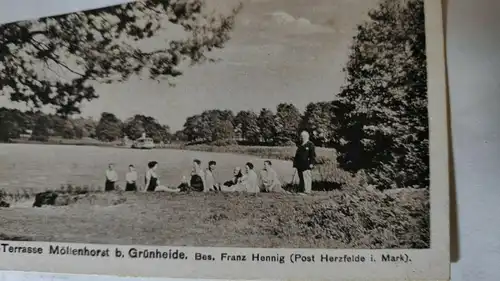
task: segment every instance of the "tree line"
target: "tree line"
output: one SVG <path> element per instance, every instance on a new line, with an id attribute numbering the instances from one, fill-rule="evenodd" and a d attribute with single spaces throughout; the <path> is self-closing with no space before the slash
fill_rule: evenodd
<path id="1" fill-rule="evenodd" d="M 102 113 L 99 119 L 80 117 L 76 118 L 30 111 L 24 112 L 16 109 L 0 108 L 0 141 L 6 142 L 10 139 L 16 139 L 29 130 L 32 131 L 32 140 L 46 141 L 51 137 L 57 137 L 67 139 L 74 139 L 91 138 L 106 142 L 113 142 L 125 137 L 133 140 L 141 137 L 143 133 L 152 138 L 156 143 L 176 141 L 192 144 L 206 143 L 216 145 L 227 145 L 231 144 L 276 146 L 291 145 L 296 142 L 299 131 L 304 130 L 311 132 L 311 140 L 318 146 L 332 147 L 334 134 L 335 114 L 340 108 L 336 107 L 336 102 L 309 103 L 303 115 L 292 103 L 283 103 L 278 105 L 275 113 L 270 109 L 264 108 L 258 113 L 250 110 L 242 111 L 235 114 L 230 110 L 207 110 L 199 114 L 187 117 L 183 129 L 172 134 L 169 126 L 161 124 L 153 117 L 142 115 L 136 115 L 123 121 L 112 113 L 106 112 Z"/>
<path id="2" fill-rule="evenodd" d="M 158 143 L 170 141 L 172 137 L 169 127 L 161 124 L 153 117 L 141 115 L 136 115 L 124 121 L 121 120 L 112 113 L 103 112 L 99 120 L 81 117 L 77 118 L 65 117 L 52 114 L 46 114 L 39 111 L 35 112 L 31 111 L 24 112 L 14 109 L 0 108 L 0 141 L 7 142 L 13 139 L 17 139 L 31 130 L 30 139 L 36 141 L 48 141 L 50 137 L 56 137 L 66 139 L 77 139 L 90 138 L 99 140 L 105 142 L 111 142 L 119 140 L 125 136 L 131 139 L 137 139 L 144 133 Z"/>
<path id="3" fill-rule="evenodd" d="M 277 105 L 275 112 L 268 108 L 263 108 L 258 112 L 247 110 L 240 111 L 235 114 L 230 110 L 207 110 L 199 114 L 188 117 L 182 130 L 174 134 L 175 139 L 191 143 L 208 143 L 218 145 L 226 145 L 236 143 L 246 145 L 257 145 L 276 146 L 291 145 L 297 142 L 299 132 L 303 130 L 310 132 L 312 141 L 319 146 L 329 147 L 333 146 L 334 131 L 336 120 L 335 115 L 340 113 L 342 109 L 336 100 L 331 102 L 318 102 L 308 104 L 303 114 L 295 105 L 290 103 L 282 103 Z"/>

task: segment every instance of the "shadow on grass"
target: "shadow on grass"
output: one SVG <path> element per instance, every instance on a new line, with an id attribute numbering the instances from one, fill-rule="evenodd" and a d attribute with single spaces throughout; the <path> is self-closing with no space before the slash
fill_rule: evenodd
<path id="1" fill-rule="evenodd" d="M 342 184 L 334 182 L 326 181 L 313 181 L 312 184 L 312 191 L 321 191 L 325 192 L 329 191 L 340 190 L 342 189 Z M 303 191 L 298 184 L 290 183 L 286 183 L 288 184 L 284 184 L 283 189 L 284 189 L 289 192 L 297 193 L 299 192 L 303 192 Z"/>
<path id="2" fill-rule="evenodd" d="M 26 236 L 14 235 L 9 235 L 2 233 L 0 233 L 0 240 L 11 241 L 34 241 L 34 239 L 30 237 Z"/>

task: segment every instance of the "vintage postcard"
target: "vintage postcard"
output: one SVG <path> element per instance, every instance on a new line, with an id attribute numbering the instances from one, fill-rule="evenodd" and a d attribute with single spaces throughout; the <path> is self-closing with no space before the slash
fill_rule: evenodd
<path id="1" fill-rule="evenodd" d="M 0 270 L 6 270 L 129 276 L 250 280 L 449 280 L 449 193 L 447 115 L 442 2 L 438 0 L 153 0 L 135 1 L 83 11 L 0 25 Z"/>

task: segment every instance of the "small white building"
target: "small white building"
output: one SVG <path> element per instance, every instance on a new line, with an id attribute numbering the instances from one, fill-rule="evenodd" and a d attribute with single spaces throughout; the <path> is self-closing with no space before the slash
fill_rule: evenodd
<path id="1" fill-rule="evenodd" d="M 146 149 L 150 149 L 155 148 L 155 145 L 153 139 L 147 137 L 146 134 L 147 133 L 142 133 L 142 136 L 134 141 L 132 145 L 132 148 Z"/>

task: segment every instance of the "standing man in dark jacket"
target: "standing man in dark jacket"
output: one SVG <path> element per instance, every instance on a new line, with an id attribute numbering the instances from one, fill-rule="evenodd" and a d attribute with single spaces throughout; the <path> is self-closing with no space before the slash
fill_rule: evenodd
<path id="1" fill-rule="evenodd" d="M 309 194 L 312 189 L 312 176 L 311 171 L 315 164 L 315 159 L 316 157 L 314 144 L 309 140 L 309 134 L 307 131 L 303 131 L 300 136 L 302 142 L 297 148 L 293 163 L 293 167 L 296 169 L 300 180 L 299 187 L 304 193 Z"/>

